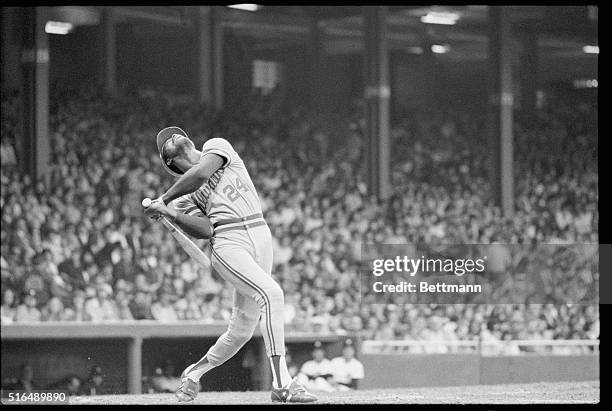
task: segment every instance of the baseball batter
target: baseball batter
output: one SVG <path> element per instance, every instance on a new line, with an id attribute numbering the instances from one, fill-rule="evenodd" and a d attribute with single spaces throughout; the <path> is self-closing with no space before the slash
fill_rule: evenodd
<path id="1" fill-rule="evenodd" d="M 178 178 L 174 185 L 152 203 L 145 212 L 154 219 L 163 215 L 169 217 L 187 233 L 198 238 L 210 238 L 212 267 L 225 279 L 234 286 L 233 312 L 227 330 L 198 362 L 188 366 L 181 375 L 181 385 L 176 394 L 180 402 L 193 401 L 197 396 L 200 378 L 207 372 L 222 364 L 236 354 L 244 344 L 248 342 L 259 323 L 272 370 L 273 379 L 272 402 L 312 402 L 318 399 L 295 380 L 291 379 L 285 360 L 284 315 L 284 293 L 271 274 L 273 259 L 271 233 L 263 217 L 258 195 L 247 170 L 242 160 L 227 140 L 220 138 L 208 139 L 199 152 L 183 130 L 177 127 L 166 127 L 157 134 L 157 146 L 164 169 Z"/>

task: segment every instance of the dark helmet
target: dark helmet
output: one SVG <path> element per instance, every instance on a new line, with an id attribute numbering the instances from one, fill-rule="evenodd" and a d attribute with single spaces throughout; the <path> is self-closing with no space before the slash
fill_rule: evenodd
<path id="1" fill-rule="evenodd" d="M 165 143 L 170 139 L 171 139 L 174 134 L 178 134 L 183 136 L 188 137 L 187 133 L 178 127 L 173 126 L 167 127 L 158 132 L 157 137 L 157 144 L 158 152 L 162 161 L 162 165 L 168 172 L 174 176 L 178 177 L 184 173 L 181 170 L 173 164 L 167 164 L 168 160 L 169 159 L 165 158 L 164 147 Z"/>

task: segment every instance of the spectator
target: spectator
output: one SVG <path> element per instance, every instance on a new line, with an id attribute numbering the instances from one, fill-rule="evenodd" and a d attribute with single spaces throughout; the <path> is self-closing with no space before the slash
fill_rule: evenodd
<path id="1" fill-rule="evenodd" d="M 43 308 L 41 317 L 43 321 L 62 321 L 66 320 L 65 312 L 63 304 L 60 299 L 56 297 L 52 297 Z"/>
<path id="2" fill-rule="evenodd" d="M 82 290 L 76 290 L 73 296 L 72 301 L 72 307 L 69 307 L 66 311 L 65 317 L 67 321 L 90 321 L 91 319 L 88 313 L 85 308 L 86 296 L 85 292 Z"/>
<path id="3" fill-rule="evenodd" d="M 17 160 L 15 152 L 13 145 L 8 138 L 3 135 L 0 141 L 0 162 L 2 165 L 2 167 L 10 168 L 10 169 L 14 168 L 17 164 Z"/>
<path id="4" fill-rule="evenodd" d="M 122 291 L 117 291 L 115 298 L 117 306 L 117 316 L 119 320 L 132 320 L 134 319 L 129 306 L 130 305 L 130 301 L 128 297 L 125 292 L 126 291 L 120 290 Z"/>
<path id="5" fill-rule="evenodd" d="M 177 314 L 171 302 L 171 294 L 167 292 L 163 291 L 160 294 L 159 300 L 152 304 L 151 308 L 151 312 L 154 319 L 159 321 L 166 322 L 174 322 L 178 320 Z"/>
<path id="6" fill-rule="evenodd" d="M 13 289 L 6 288 L 3 293 L 0 317 L 2 324 L 9 324 L 15 321 L 16 315 L 16 309 L 14 306 L 15 298 Z"/>
<path id="7" fill-rule="evenodd" d="M 138 320 L 145 319 L 149 320 L 153 319 L 153 315 L 151 309 L 151 304 L 149 296 L 145 292 L 141 291 L 137 291 L 133 300 L 129 305 L 130 310 L 134 319 Z"/>
<path id="8" fill-rule="evenodd" d="M 99 287 L 97 291 L 93 291 L 94 295 L 85 302 L 85 312 L 90 319 L 95 322 L 104 321 L 110 321 L 119 319 L 117 306 L 115 301 L 111 299 L 109 294 L 105 287 Z"/>
<path id="9" fill-rule="evenodd" d="M 30 323 L 39 322 L 41 319 L 41 312 L 38 310 L 37 305 L 38 302 L 36 296 L 37 296 L 36 291 L 32 289 L 28 292 L 24 292 L 23 297 L 23 303 L 17 307 L 15 317 L 15 321 L 19 323 Z"/>
<path id="10" fill-rule="evenodd" d="M 598 243 L 597 102 L 581 102 L 582 97 L 561 98 L 537 111 L 529 122 L 515 115 L 515 215 L 509 222 L 489 200 L 487 134 L 482 115 L 458 108 L 428 113 L 417 110 L 392 123 L 391 198 L 381 202 L 367 195 L 361 156 L 364 138 L 363 101 L 352 102 L 343 110 L 323 116 L 302 107 L 289 107 L 276 103 L 274 95 L 254 97 L 227 112 L 211 113 L 192 101 L 128 95 L 111 97 L 94 88 L 72 90 L 63 88 L 55 91 L 51 112 L 52 159 L 48 184 L 20 175 L 15 168 L 2 166 L 0 173 L 2 220 L 0 254 L 3 290 L 36 291 L 38 310 L 53 296 L 64 302 L 65 317 L 80 322 L 99 318 L 84 311 L 79 290 L 102 287 L 108 313 L 124 308 L 123 314 L 105 314 L 106 320 L 130 319 L 125 310 L 126 297 L 133 319 L 153 319 L 151 304 L 162 307 L 162 286 L 177 299 L 173 308 L 162 308 L 172 318 L 216 321 L 230 316 L 231 295 L 215 274 L 197 267 L 162 227 L 141 216 L 139 201 L 171 183 L 170 177 L 158 171 L 159 159 L 150 138 L 156 131 L 150 124 L 182 122 L 194 137 L 222 135 L 231 141 L 247 163 L 275 241 L 274 273 L 286 294 L 288 327 L 295 330 L 361 334 L 376 339 L 474 339 L 482 335 L 499 340 L 522 338 L 598 338 L 598 308 L 586 305 L 542 304 L 532 313 L 528 305 L 449 305 L 444 310 L 428 305 L 399 305 L 397 309 L 376 308 L 365 298 L 361 304 L 357 284 L 361 242 L 398 243 L 427 243 L 443 237 L 446 243 Z M 525 261 L 524 266 L 543 277 L 557 275 L 567 294 L 580 288 L 584 270 L 577 259 L 553 254 L 549 257 L 564 261 L 558 274 L 539 269 L 538 261 Z M 18 93 L 2 93 L 2 142 L 5 156 L 19 137 Z M 504 297 L 510 289 L 499 286 L 494 301 Z"/>

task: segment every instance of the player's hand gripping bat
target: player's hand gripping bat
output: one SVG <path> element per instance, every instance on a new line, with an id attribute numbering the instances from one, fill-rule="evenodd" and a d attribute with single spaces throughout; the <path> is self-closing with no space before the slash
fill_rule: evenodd
<path id="1" fill-rule="evenodd" d="M 171 234 L 178 242 L 188 255 L 190 256 L 203 266 L 209 267 L 211 263 L 209 257 L 178 227 L 169 220 L 166 216 L 161 216 L 161 223 L 169 230 Z M 152 204 L 152 200 L 146 197 L 142 202 L 143 208 L 147 208 Z"/>

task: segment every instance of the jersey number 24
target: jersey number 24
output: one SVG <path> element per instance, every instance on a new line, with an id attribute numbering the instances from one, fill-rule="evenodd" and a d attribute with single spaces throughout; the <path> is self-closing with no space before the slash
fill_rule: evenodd
<path id="1" fill-rule="evenodd" d="M 240 190 L 244 192 L 248 192 L 249 190 L 247 186 L 238 178 L 236 178 L 236 182 L 235 187 L 230 184 L 226 185 L 223 189 L 224 194 L 233 202 L 237 200 L 240 196 L 240 193 L 236 190 Z"/>

